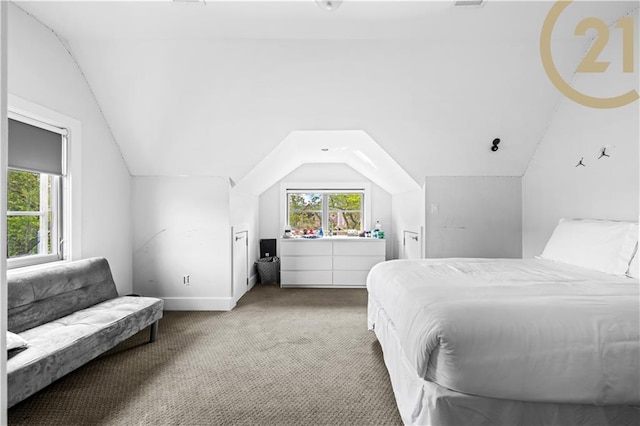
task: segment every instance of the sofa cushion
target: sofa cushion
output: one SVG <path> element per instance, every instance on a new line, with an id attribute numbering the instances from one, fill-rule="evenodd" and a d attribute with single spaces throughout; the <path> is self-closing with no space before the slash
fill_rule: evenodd
<path id="1" fill-rule="evenodd" d="M 70 314 L 74 312 L 118 296 L 115 284 L 107 261 L 103 258 L 92 258 L 62 264 L 51 267 L 41 268 L 31 271 L 10 271 L 7 275 L 8 287 L 8 330 L 17 333 L 41 325 Z"/>

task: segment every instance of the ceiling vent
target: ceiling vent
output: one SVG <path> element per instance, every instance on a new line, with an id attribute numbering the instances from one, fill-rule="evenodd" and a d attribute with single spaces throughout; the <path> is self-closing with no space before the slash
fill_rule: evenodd
<path id="1" fill-rule="evenodd" d="M 454 2 L 454 6 L 467 6 L 465 7 L 472 6 L 483 6 L 486 1 L 484 0 L 457 0 L 455 1 Z"/>

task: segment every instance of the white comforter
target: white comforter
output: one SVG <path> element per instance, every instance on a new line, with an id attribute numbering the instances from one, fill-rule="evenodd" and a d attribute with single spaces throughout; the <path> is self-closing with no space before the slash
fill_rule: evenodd
<path id="1" fill-rule="evenodd" d="M 486 259 L 432 259 L 419 261 L 399 260 L 375 265 L 368 277 L 369 305 L 369 327 L 373 328 L 374 310 L 382 308 L 396 328 L 405 356 L 420 377 L 459 392 L 482 396 L 526 401 L 604 404 L 640 404 L 640 302 L 638 281 L 544 260 Z"/>

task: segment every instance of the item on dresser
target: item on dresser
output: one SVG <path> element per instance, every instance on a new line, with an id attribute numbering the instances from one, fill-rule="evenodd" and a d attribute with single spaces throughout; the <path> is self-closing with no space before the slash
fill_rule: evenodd
<path id="1" fill-rule="evenodd" d="M 376 221 L 372 235 L 373 233 L 373 238 L 382 238 L 378 235 L 381 231 L 381 226 L 380 221 Z"/>

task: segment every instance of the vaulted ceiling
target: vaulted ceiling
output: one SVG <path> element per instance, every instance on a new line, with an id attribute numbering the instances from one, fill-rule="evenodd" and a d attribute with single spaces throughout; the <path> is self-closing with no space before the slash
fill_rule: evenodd
<path id="1" fill-rule="evenodd" d="M 365 131 L 415 182 L 422 182 L 425 176 L 454 175 L 522 176 L 562 97 L 546 76 L 540 60 L 539 37 L 552 2 L 488 1 L 483 7 L 454 7 L 452 1 L 369 2 L 347 0 L 334 12 L 321 11 L 312 0 L 236 2 L 208 0 L 206 4 L 179 4 L 168 2 L 19 2 L 15 3 L 57 33 L 75 58 L 86 77 L 133 175 L 219 175 L 240 181 L 293 131 Z M 568 81 L 594 35 L 576 36 L 574 30 L 578 20 L 594 15 L 611 23 L 637 6 L 632 2 L 576 2 L 567 9 L 554 29 L 552 48 L 555 65 Z M 492 139 L 501 138 L 500 151 L 490 151 Z M 321 140 L 308 151 L 313 156 L 322 144 Z"/>

